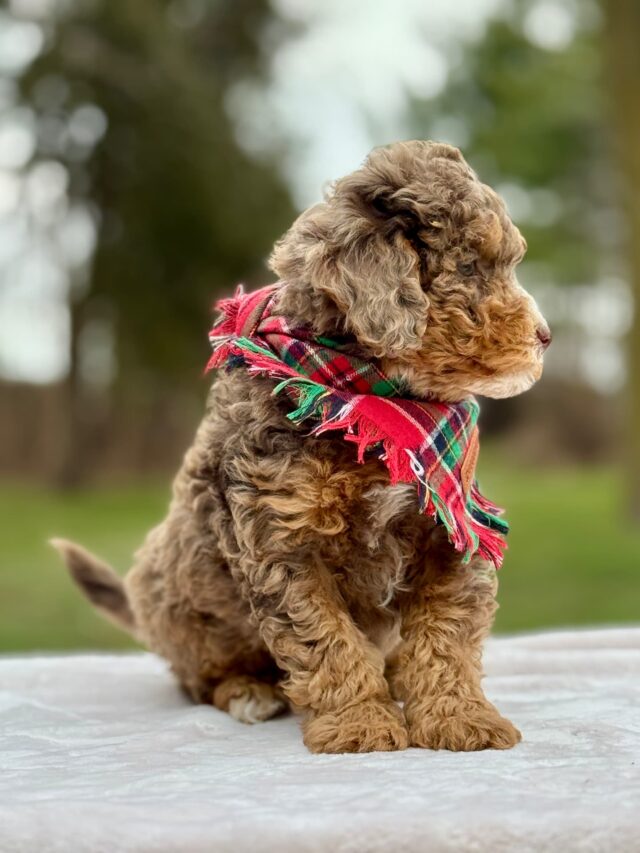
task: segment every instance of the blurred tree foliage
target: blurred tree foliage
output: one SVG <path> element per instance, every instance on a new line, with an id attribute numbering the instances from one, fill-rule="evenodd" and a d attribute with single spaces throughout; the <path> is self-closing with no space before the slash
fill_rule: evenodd
<path id="1" fill-rule="evenodd" d="M 59 6 L 44 51 L 22 80 L 22 98 L 37 111 L 40 131 L 38 157 L 62 162 L 69 173 L 69 201 L 89 207 L 97 224 L 97 245 L 88 274 L 76 282 L 71 295 L 73 356 L 69 386 L 67 448 L 60 472 L 62 481 L 75 482 L 85 469 L 87 393 L 81 362 L 87 334 L 96 318 L 108 319 L 114 331 L 117 375 L 111 394 L 132 417 L 131 404 L 165 399 L 175 406 L 185 388 L 196 389 L 207 354 L 206 334 L 213 295 L 263 271 L 262 264 L 272 243 L 286 227 L 292 216 L 291 201 L 273 163 L 252 161 L 238 146 L 224 101 L 234 82 L 264 73 L 264 57 L 259 46 L 265 27 L 274 22 L 269 0 L 171 0 L 80 0 Z M 64 130 L 75 115 L 95 120 L 97 106 L 106 119 L 106 132 L 90 152 Z"/>
<path id="2" fill-rule="evenodd" d="M 514 185 L 528 194 L 530 209 L 525 218 L 519 216 L 529 244 L 528 262 L 545 265 L 550 279 L 560 283 L 586 283 L 596 279 L 603 246 L 598 243 L 598 223 L 612 206 L 611 177 L 608 164 L 598 31 L 591 27 L 578 30 L 570 44 L 558 50 L 546 49 L 530 40 L 525 33 L 524 21 L 533 4 L 519 0 L 511 0 L 500 17 L 490 20 L 483 38 L 472 44 L 462 44 L 453 56 L 448 83 L 438 98 L 414 104 L 413 119 L 416 134 L 424 136 L 440 135 L 450 127 L 484 181 L 494 186 Z"/>
<path id="3" fill-rule="evenodd" d="M 532 282 L 541 279 L 557 285 L 590 284 L 611 273 L 625 275 L 640 306 L 640 23 L 640 4 L 635 0 L 602 0 L 598 5 L 590 0 L 573 4 L 575 30 L 566 43 L 532 39 L 527 30 L 527 19 L 536 5 L 526 0 L 510 0 L 476 43 L 461 45 L 452 58 L 448 83 L 438 98 L 414 103 L 412 112 L 415 135 L 438 137 L 450 130 L 484 180 L 500 189 L 524 191 L 529 210 L 514 211 L 528 241 L 527 264 Z M 631 331 L 627 366 L 628 438 L 625 470 L 629 477 L 632 511 L 640 519 L 640 330 L 637 318 Z"/>

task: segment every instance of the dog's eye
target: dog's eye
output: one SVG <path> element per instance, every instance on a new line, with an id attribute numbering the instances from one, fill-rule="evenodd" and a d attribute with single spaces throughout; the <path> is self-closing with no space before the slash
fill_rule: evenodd
<path id="1" fill-rule="evenodd" d="M 476 271 L 476 267 L 474 262 L 462 262 L 457 265 L 457 268 L 461 275 L 468 277 L 474 275 Z"/>

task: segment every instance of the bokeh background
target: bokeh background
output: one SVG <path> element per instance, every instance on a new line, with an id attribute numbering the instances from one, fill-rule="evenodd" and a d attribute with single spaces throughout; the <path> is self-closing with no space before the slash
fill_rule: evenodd
<path id="1" fill-rule="evenodd" d="M 202 378 L 213 299 L 241 280 L 256 286 L 269 280 L 264 258 L 297 211 L 320 198 L 325 182 L 355 168 L 372 146 L 403 138 L 432 138 L 458 144 L 481 176 L 501 192 L 531 246 L 520 278 L 538 299 L 555 332 L 544 379 L 522 398 L 484 405 L 481 479 L 486 492 L 507 508 L 513 531 L 502 578 L 498 632 L 566 625 L 634 622 L 640 618 L 640 339 L 636 306 L 640 296 L 640 4 L 633 0 L 400 0 L 391 4 L 351 0 L 10 0 L 0 8 L 0 651 L 127 646 L 128 640 L 97 617 L 75 591 L 45 540 L 54 533 L 76 539 L 124 570 L 147 529 L 163 517 L 171 477 L 200 417 L 208 383 Z"/>

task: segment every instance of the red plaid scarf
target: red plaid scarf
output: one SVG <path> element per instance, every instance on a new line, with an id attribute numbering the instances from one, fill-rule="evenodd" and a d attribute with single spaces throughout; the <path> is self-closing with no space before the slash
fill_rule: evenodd
<path id="1" fill-rule="evenodd" d="M 214 351 L 206 369 L 244 366 L 251 375 L 264 375 L 279 380 L 273 393 L 287 392 L 296 408 L 287 415 L 296 424 L 308 418 L 317 422 L 311 434 L 341 429 L 344 439 L 357 445 L 357 460 L 362 463 L 366 451 L 374 452 L 388 468 L 392 484 L 403 482 L 416 484 L 421 509 L 446 527 L 451 542 L 467 562 L 475 553 L 501 566 L 508 524 L 499 517 L 501 511 L 480 494 L 474 475 L 479 446 L 477 424 L 479 407 L 473 397 L 456 404 L 412 400 L 402 396 L 402 388 L 383 374 L 377 364 L 354 353 L 354 341 L 332 340 L 316 335 L 310 327 L 292 328 L 286 318 L 278 314 L 275 298 L 281 285 L 272 285 L 246 295 L 240 286 L 233 298 L 220 300 L 216 306 L 223 314 L 209 334 Z"/>

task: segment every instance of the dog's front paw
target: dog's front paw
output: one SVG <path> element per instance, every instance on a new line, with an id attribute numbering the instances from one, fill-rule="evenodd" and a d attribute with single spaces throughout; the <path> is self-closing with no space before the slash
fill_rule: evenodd
<path id="1" fill-rule="evenodd" d="M 401 750 L 408 747 L 408 735 L 403 715 L 395 703 L 376 700 L 368 700 L 340 711 L 320 713 L 309 717 L 304 724 L 304 742 L 310 751 L 317 753 L 356 753 Z"/>
<path id="2" fill-rule="evenodd" d="M 412 746 L 437 750 L 472 751 L 487 749 L 509 749 L 521 741 L 521 734 L 511 722 L 500 715 L 493 705 L 487 702 L 453 702 L 449 700 L 424 709 L 405 707 L 408 724 L 410 742 Z"/>

